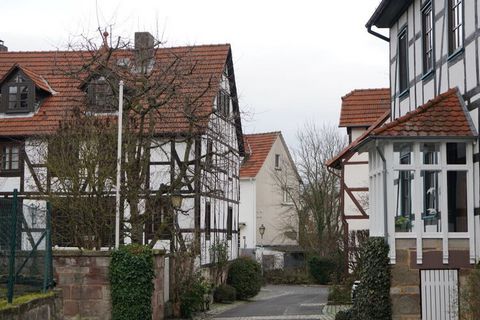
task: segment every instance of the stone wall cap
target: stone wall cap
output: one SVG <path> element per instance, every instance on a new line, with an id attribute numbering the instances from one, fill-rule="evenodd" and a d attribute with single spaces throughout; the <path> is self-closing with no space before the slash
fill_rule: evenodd
<path id="1" fill-rule="evenodd" d="M 97 251 L 89 250 L 78 250 L 74 249 L 64 250 L 60 250 L 56 249 L 58 250 L 53 250 L 52 253 L 54 257 L 88 257 L 110 257 L 110 256 L 113 251 L 114 250 L 106 250 L 102 251 L 102 250 Z M 152 251 L 154 256 L 162 256 L 166 254 L 166 250 L 155 249 L 153 250 Z"/>

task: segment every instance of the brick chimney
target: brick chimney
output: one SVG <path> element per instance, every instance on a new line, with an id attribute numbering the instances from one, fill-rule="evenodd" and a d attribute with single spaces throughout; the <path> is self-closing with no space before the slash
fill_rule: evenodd
<path id="1" fill-rule="evenodd" d="M 8 50 L 8 48 L 4 45 L 4 41 L 2 40 L 0 40 L 0 52 L 7 52 Z"/>
<path id="2" fill-rule="evenodd" d="M 146 72 L 150 71 L 153 66 L 155 50 L 154 49 L 155 44 L 155 40 L 153 36 L 148 32 L 136 32 L 134 36 L 135 45 L 135 49 L 136 55 L 135 55 L 137 70 L 141 72 Z"/>

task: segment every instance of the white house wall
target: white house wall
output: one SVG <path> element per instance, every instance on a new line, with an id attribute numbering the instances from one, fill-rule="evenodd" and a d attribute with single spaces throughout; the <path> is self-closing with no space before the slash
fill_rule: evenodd
<path id="1" fill-rule="evenodd" d="M 280 160 L 290 166 L 287 150 L 280 138 L 277 138 L 269 152 L 256 178 L 256 205 L 257 203 L 256 222 L 257 228 L 256 233 L 257 245 L 260 245 L 261 237 L 258 230 L 258 226 L 265 225 L 265 233 L 263 239 L 263 245 L 269 246 L 282 245 L 294 245 L 298 244 L 298 217 L 293 206 L 289 204 L 285 204 L 283 200 L 283 191 L 274 178 L 275 171 L 275 154 L 280 154 Z M 285 231 L 292 229 L 296 231 L 296 235 L 295 240 L 286 236 Z M 289 184 L 293 188 L 299 189 L 298 180 L 292 179 Z"/>
<path id="2" fill-rule="evenodd" d="M 243 249 L 251 249 L 256 247 L 257 240 L 256 237 L 256 231 L 258 227 L 256 223 L 256 178 L 241 178 L 240 181 L 240 192 L 241 196 L 239 210 L 240 208 L 239 218 L 240 216 L 240 247 Z"/>

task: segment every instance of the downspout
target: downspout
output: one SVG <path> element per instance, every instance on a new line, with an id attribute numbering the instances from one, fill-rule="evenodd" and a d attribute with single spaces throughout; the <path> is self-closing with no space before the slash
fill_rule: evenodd
<path id="1" fill-rule="evenodd" d="M 367 24 L 366 26 L 367 28 L 368 33 L 369 33 L 378 38 L 387 42 L 390 42 L 390 38 L 387 37 L 377 32 L 372 30 L 372 25 Z"/>
<path id="2" fill-rule="evenodd" d="M 382 160 L 383 166 L 383 187 L 384 207 L 384 228 L 385 240 L 387 244 L 388 242 L 388 223 L 387 219 L 388 215 L 387 200 L 387 180 L 386 176 L 387 172 L 386 167 L 386 160 L 383 154 L 378 145 L 378 141 L 377 139 L 375 146 L 378 153 Z"/>

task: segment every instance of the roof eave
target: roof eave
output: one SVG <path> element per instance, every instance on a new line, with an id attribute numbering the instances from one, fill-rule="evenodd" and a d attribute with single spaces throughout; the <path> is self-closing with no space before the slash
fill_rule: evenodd
<path id="1" fill-rule="evenodd" d="M 378 28 L 390 28 L 393 24 L 407 9 L 414 0 L 382 0 L 371 17 L 366 24 L 367 29 L 373 27 L 371 26 L 375 26 Z"/>

